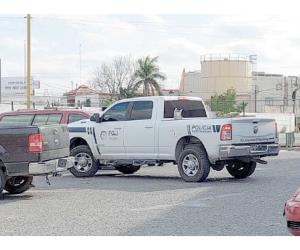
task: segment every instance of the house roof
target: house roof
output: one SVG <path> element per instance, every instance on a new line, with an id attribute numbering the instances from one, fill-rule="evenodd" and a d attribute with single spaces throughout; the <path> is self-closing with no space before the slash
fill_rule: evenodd
<path id="1" fill-rule="evenodd" d="M 67 96 L 72 96 L 89 95 L 111 95 L 107 93 L 102 93 L 90 88 L 86 85 L 81 85 L 75 89 L 65 93 L 64 95 Z"/>
<path id="2" fill-rule="evenodd" d="M 64 94 L 68 96 L 73 95 L 77 95 L 75 96 L 81 95 L 85 95 L 98 94 L 98 92 L 92 89 L 85 85 L 80 85 L 80 86 L 73 90 L 72 90 Z"/>

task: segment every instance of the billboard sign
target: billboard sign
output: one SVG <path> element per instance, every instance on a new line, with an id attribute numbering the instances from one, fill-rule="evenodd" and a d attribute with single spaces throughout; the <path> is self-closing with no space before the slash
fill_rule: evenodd
<path id="1" fill-rule="evenodd" d="M 27 90 L 26 84 L 26 80 L 23 78 L 25 77 L 2 77 L 1 80 L 1 95 L 4 96 L 26 96 L 26 88 Z M 40 82 L 38 81 L 34 81 L 32 77 L 31 79 L 31 94 L 33 94 L 33 89 L 39 89 L 40 87 Z"/>

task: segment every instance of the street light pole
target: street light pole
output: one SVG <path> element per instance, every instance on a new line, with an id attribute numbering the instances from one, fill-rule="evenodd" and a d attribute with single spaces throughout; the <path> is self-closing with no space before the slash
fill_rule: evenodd
<path id="1" fill-rule="evenodd" d="M 296 84 L 297 88 L 292 92 L 293 108 L 293 114 L 295 114 L 296 110 L 295 111 L 296 101 L 296 96 L 297 92 L 299 89 L 298 84 L 297 86 L 298 77 L 296 77 Z"/>
<path id="2" fill-rule="evenodd" d="M 27 77 L 26 81 L 27 91 L 27 108 L 30 109 L 31 105 L 31 91 L 30 86 L 31 88 L 31 81 L 30 83 L 31 77 L 31 64 L 30 66 L 31 60 L 31 15 L 29 14 L 27 14 L 27 51 Z"/>

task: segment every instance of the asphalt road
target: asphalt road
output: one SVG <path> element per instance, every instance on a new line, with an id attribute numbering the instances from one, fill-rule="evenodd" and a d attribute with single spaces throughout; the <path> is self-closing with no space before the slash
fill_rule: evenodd
<path id="1" fill-rule="evenodd" d="M 259 165 L 253 176 L 244 180 L 234 180 L 225 170 L 220 172 L 212 171 L 205 183 L 186 183 L 181 180 L 177 172 L 177 167 L 171 164 L 163 167 L 145 167 L 133 175 L 121 175 L 114 171 L 99 172 L 97 176 L 90 178 L 76 178 L 70 175 L 61 177 L 51 178 L 51 186 L 46 185 L 44 178 L 40 177 L 34 179 L 35 187 L 23 194 L 14 196 L 5 193 L 0 201 L 0 235 L 288 235 L 282 215 L 284 203 L 300 185 L 300 152 L 290 152 L 282 151 L 279 157 L 270 159 L 268 165 Z"/>

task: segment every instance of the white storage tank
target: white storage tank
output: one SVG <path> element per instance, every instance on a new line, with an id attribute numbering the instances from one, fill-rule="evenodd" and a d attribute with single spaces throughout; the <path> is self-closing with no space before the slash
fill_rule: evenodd
<path id="1" fill-rule="evenodd" d="M 235 89 L 238 96 L 248 96 L 251 94 L 252 76 L 252 64 L 248 56 L 234 56 L 230 55 L 226 56 L 217 55 L 205 55 L 201 57 L 201 77 L 200 75 L 201 88 L 206 89 L 212 89 L 215 93 L 220 94 L 231 88 Z"/>

